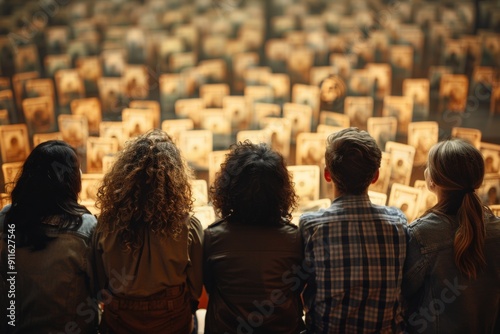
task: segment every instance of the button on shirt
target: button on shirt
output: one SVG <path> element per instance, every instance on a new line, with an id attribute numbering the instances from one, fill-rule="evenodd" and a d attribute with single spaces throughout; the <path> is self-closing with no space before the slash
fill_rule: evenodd
<path id="1" fill-rule="evenodd" d="M 310 333 L 366 333 L 370 332 L 385 333 L 396 333 L 402 331 L 402 313 L 400 302 L 402 271 L 406 255 L 407 235 L 407 219 L 399 209 L 371 204 L 367 194 L 341 196 L 334 200 L 329 208 L 315 212 L 305 213 L 301 216 L 299 225 L 305 246 L 305 259 L 302 272 L 308 277 L 304 297 L 306 312 L 306 325 Z"/>

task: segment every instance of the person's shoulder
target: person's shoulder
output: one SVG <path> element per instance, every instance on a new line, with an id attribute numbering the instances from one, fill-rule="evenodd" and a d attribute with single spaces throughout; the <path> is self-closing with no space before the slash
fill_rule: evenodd
<path id="1" fill-rule="evenodd" d="M 90 214 L 83 214 L 82 217 L 82 223 L 80 227 L 78 228 L 77 232 L 85 237 L 90 237 L 95 231 L 97 224 L 97 219 L 94 215 Z"/>
<path id="2" fill-rule="evenodd" d="M 424 215 L 416 219 L 409 225 L 409 229 L 413 231 L 420 230 L 431 229 L 435 226 L 440 226 L 445 219 L 441 217 L 436 214 L 431 212 Z"/>
<path id="3" fill-rule="evenodd" d="M 487 240 L 493 240 L 497 242 L 500 242 L 500 217 L 497 217 L 493 215 L 489 215 L 488 217 L 487 215 L 487 220 L 485 225 L 486 231 L 486 236 Z"/>

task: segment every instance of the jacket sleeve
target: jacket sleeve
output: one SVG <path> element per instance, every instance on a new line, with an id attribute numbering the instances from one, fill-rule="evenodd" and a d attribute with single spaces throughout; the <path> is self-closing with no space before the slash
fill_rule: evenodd
<path id="1" fill-rule="evenodd" d="M 421 246 L 416 238 L 413 230 L 411 226 L 408 228 L 409 240 L 407 247 L 407 254 L 403 271 L 402 294 L 405 299 L 409 299 L 418 292 L 421 287 L 423 286 L 425 278 L 429 268 L 429 263 L 426 256 L 421 253 Z"/>
<path id="2" fill-rule="evenodd" d="M 189 257 L 190 263 L 187 268 L 187 282 L 190 292 L 192 312 L 194 313 L 198 307 L 198 303 L 202 292 L 203 282 L 202 271 L 203 263 L 203 229 L 200 222 L 197 218 L 193 217 L 190 219 L 189 232 Z"/>

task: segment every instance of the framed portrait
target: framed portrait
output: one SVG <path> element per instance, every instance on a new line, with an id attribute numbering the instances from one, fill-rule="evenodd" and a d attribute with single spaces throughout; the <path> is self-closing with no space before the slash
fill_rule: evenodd
<path id="1" fill-rule="evenodd" d="M 23 111 L 25 118 L 26 123 L 28 127 L 30 134 L 39 133 L 45 133 L 50 132 L 55 130 L 55 115 L 54 110 L 53 101 L 52 97 L 45 96 L 41 97 L 27 98 L 23 100 Z"/>
<path id="2" fill-rule="evenodd" d="M 55 97 L 53 79 L 31 79 L 26 81 L 25 88 L 26 97 L 29 98 L 46 96 L 54 100 Z"/>
<path id="3" fill-rule="evenodd" d="M 66 54 L 51 54 L 53 55 L 48 55 L 44 57 L 43 62 L 44 62 L 45 76 L 53 78 L 56 72 L 60 70 L 67 69 L 71 69 L 71 59 L 70 55 Z"/>
<path id="4" fill-rule="evenodd" d="M 439 95 L 441 84 L 441 78 L 446 74 L 453 74 L 451 67 L 447 66 L 441 66 L 430 66 L 428 71 L 429 75 L 429 79 L 430 91 L 432 97 L 436 97 Z"/>
<path id="5" fill-rule="evenodd" d="M 155 128 L 155 120 L 156 118 L 155 111 L 150 109 L 141 109 L 125 108 L 122 112 L 122 120 L 126 138 L 133 138 L 143 134 Z"/>
<path id="6" fill-rule="evenodd" d="M 200 125 L 201 129 L 209 130 L 215 135 L 231 135 L 231 120 L 229 116 L 224 109 L 220 108 L 209 108 L 201 111 L 200 118 Z"/>
<path id="7" fill-rule="evenodd" d="M 403 212 L 407 218 L 408 222 L 411 223 L 417 216 L 420 202 L 421 194 L 420 190 L 410 186 L 402 184 L 397 183 L 393 183 L 392 185 L 390 194 L 388 202 L 388 206 L 399 208 Z"/>
<path id="8" fill-rule="evenodd" d="M 466 51 L 461 40 L 453 39 L 449 38 L 444 41 L 444 45 L 441 59 L 441 63 L 447 66 L 451 67 L 454 73 L 464 73 L 465 69 L 466 57 Z"/>
<path id="9" fill-rule="evenodd" d="M 186 160 L 192 164 L 195 170 L 204 169 L 205 171 L 208 167 L 208 155 L 213 149 L 213 135 L 211 131 L 207 130 L 187 130 L 179 133 L 179 139 L 178 146 Z"/>
<path id="10" fill-rule="evenodd" d="M 197 67 L 199 75 L 202 77 L 202 82 L 211 83 L 222 83 L 227 81 L 227 66 L 226 62 L 222 59 L 208 59 L 199 61 Z"/>
<path id="11" fill-rule="evenodd" d="M 292 88 L 292 103 L 302 104 L 311 107 L 313 124 L 314 128 L 319 122 L 320 93 L 320 88 L 317 86 L 308 85 L 300 84 L 294 84 Z"/>
<path id="12" fill-rule="evenodd" d="M 172 139 L 176 144 L 179 140 L 179 136 L 182 131 L 191 130 L 195 129 L 194 128 L 194 124 L 192 120 L 190 119 L 171 119 L 167 120 L 162 121 L 162 130 L 166 132 Z"/>
<path id="13" fill-rule="evenodd" d="M 385 117 L 372 117 L 368 118 L 367 123 L 367 130 L 370 135 L 376 140 L 377 144 L 382 151 L 385 150 L 385 146 L 386 142 L 391 141 L 396 141 L 397 125 L 397 118 L 390 116 Z"/>
<path id="14" fill-rule="evenodd" d="M 500 145 L 482 142 L 480 144 L 480 150 L 483 156 L 485 163 L 485 174 L 500 174 Z"/>
<path id="15" fill-rule="evenodd" d="M 419 217 L 423 215 L 426 211 L 436 205 L 438 201 L 437 196 L 427 188 L 426 181 L 422 180 L 415 180 L 414 187 L 415 188 L 420 190 L 421 192 L 421 199 L 419 205 L 419 207 L 417 217 Z"/>
<path id="16" fill-rule="evenodd" d="M 209 205 L 205 206 L 194 206 L 193 209 L 193 215 L 199 220 L 201 224 L 204 229 L 214 222 L 215 222 L 216 218 L 215 212 L 213 206 L 207 206 Z"/>
<path id="17" fill-rule="evenodd" d="M 112 156 L 118 152 L 118 140 L 115 138 L 93 137 L 88 137 L 87 142 L 86 173 L 103 173 L 103 157 L 108 155 Z"/>
<path id="18" fill-rule="evenodd" d="M 264 130 L 268 131 L 270 134 L 271 145 L 272 149 L 282 154 L 285 159 L 288 159 L 290 155 L 290 145 L 292 129 L 292 125 L 290 120 L 285 118 L 273 117 L 263 117 L 260 121 L 260 127 Z"/>
<path id="19" fill-rule="evenodd" d="M 310 132 L 312 127 L 312 121 L 311 123 L 312 115 L 312 108 L 308 105 L 292 103 L 285 103 L 283 106 L 283 118 L 290 119 L 292 126 L 292 142 L 294 142 L 298 134 L 304 132 Z"/>
<path id="20" fill-rule="evenodd" d="M 373 96 L 373 92 L 375 81 L 375 79 L 367 69 L 351 69 L 351 75 L 347 82 L 347 91 L 348 91 L 347 95 L 355 97 Z"/>
<path id="21" fill-rule="evenodd" d="M 368 71 L 369 74 L 373 77 L 374 83 L 374 97 L 380 99 L 381 99 L 385 96 L 391 95 L 391 87 L 392 83 L 391 82 L 392 72 L 390 64 L 380 63 L 368 63 L 365 67 Z"/>
<path id="22" fill-rule="evenodd" d="M 40 74 L 37 72 L 28 72 L 24 73 L 17 73 L 12 76 L 12 84 L 15 100 L 16 106 L 20 109 L 22 106 L 22 99 L 26 97 L 25 94 L 25 86 L 27 81 L 31 79 L 36 79 L 40 77 Z"/>
<path id="23" fill-rule="evenodd" d="M 62 114 L 58 116 L 58 124 L 63 140 L 65 141 L 74 148 L 78 151 L 86 148 L 87 139 L 89 135 L 88 124 L 87 118 L 83 115 L 72 115 Z"/>
<path id="24" fill-rule="evenodd" d="M 321 167 L 325 165 L 324 158 L 324 153 L 326 149 L 326 138 L 325 134 L 321 133 L 308 133 L 304 132 L 297 135 L 296 144 L 296 148 L 295 165 L 317 165 Z"/>
<path id="25" fill-rule="evenodd" d="M 191 181 L 191 186 L 194 203 L 192 204 L 195 206 L 204 206 L 208 205 L 208 190 L 207 181 L 202 179 L 196 179 Z"/>
<path id="26" fill-rule="evenodd" d="M 345 80 L 350 79 L 352 70 L 356 67 L 358 62 L 358 58 L 356 54 L 345 53 L 346 49 L 342 49 L 340 53 L 335 52 L 331 54 L 329 60 L 330 64 L 335 68 L 335 73 L 341 77 Z"/>
<path id="27" fill-rule="evenodd" d="M 2 159 L 3 163 L 17 162 L 21 162 L 25 160 L 28 156 L 31 150 L 30 149 L 28 131 L 28 127 L 24 124 L 12 124 L 10 125 L 6 125 L 0 126 L 0 147 Z"/>
<path id="28" fill-rule="evenodd" d="M 379 170 L 379 176 L 378 180 L 374 183 L 370 184 L 369 189 L 371 191 L 385 194 L 387 195 L 389 187 L 392 169 L 391 160 L 391 154 L 386 152 L 382 152 L 381 164 Z"/>
<path id="29" fill-rule="evenodd" d="M 268 86 L 260 85 L 262 86 L 248 86 L 244 88 L 244 95 L 247 102 L 247 105 L 253 112 L 255 103 L 273 103 L 274 99 L 274 94 L 272 88 Z"/>
<path id="30" fill-rule="evenodd" d="M 175 112 L 173 107 L 177 100 L 187 98 L 188 81 L 186 81 L 186 76 L 182 74 L 162 74 L 159 79 L 160 91 L 160 104 L 163 112 Z"/>
<path id="31" fill-rule="evenodd" d="M 287 74 L 281 73 L 273 73 L 267 75 L 265 81 L 267 86 L 271 87 L 273 95 L 275 102 L 284 103 L 290 101 L 290 78 Z"/>
<path id="32" fill-rule="evenodd" d="M 203 100 L 200 98 L 191 98 L 189 99 L 180 99 L 175 102 L 175 113 L 178 118 L 190 118 L 193 122 L 195 127 L 199 127 L 201 119 L 201 113 L 203 109 L 205 109 Z"/>
<path id="33" fill-rule="evenodd" d="M 99 131 L 100 137 L 105 138 L 116 138 L 118 145 L 118 149 L 122 149 L 125 143 L 128 138 L 125 134 L 125 130 L 123 122 L 118 122 L 104 121 L 99 124 Z"/>
<path id="34" fill-rule="evenodd" d="M 440 105 L 441 105 L 440 109 L 441 111 L 464 112 L 466 107 L 468 95 L 468 85 L 469 87 L 468 78 L 466 75 L 456 74 L 442 74 L 440 81 L 440 87 L 439 91 Z"/>
<path id="35" fill-rule="evenodd" d="M 400 143 L 390 141 L 386 143 L 385 151 L 390 153 L 391 164 L 391 168 L 390 187 L 392 183 L 399 183 L 405 185 L 409 185 L 411 177 L 415 152 L 415 148 L 412 146 Z"/>
<path id="36" fill-rule="evenodd" d="M 82 189 L 79 195 L 80 202 L 86 201 L 89 203 L 94 203 L 97 199 L 97 194 L 98 190 L 101 185 L 104 174 L 91 174 L 83 173 L 81 177 L 82 185 Z"/>
<path id="37" fill-rule="evenodd" d="M 491 174 L 484 177 L 483 183 L 479 189 L 477 189 L 477 194 L 482 201 L 484 205 L 490 206 L 491 205 L 496 205 L 500 204 L 500 175 L 491 175 Z"/>
<path id="38" fill-rule="evenodd" d="M 426 120 L 429 114 L 430 92 L 430 84 L 429 79 L 415 79 L 411 78 L 403 80 L 403 96 L 411 97 L 413 100 L 413 115 L 415 119 L 422 120 Z"/>
<path id="39" fill-rule="evenodd" d="M 287 168 L 292 175 L 292 180 L 294 183 L 296 193 L 299 198 L 299 204 L 319 199 L 320 189 L 320 167 L 316 165 L 288 165 Z"/>
<path id="40" fill-rule="evenodd" d="M 102 120 L 102 114 L 100 100 L 97 98 L 85 98 L 83 99 L 78 99 L 72 100 L 70 104 L 71 112 L 74 115 L 82 115 L 86 117 L 88 124 L 89 134 L 94 135 L 99 135 L 99 125 Z"/>
<path id="41" fill-rule="evenodd" d="M 314 63 L 314 52 L 309 48 L 304 46 L 295 48 L 293 52 L 289 53 L 286 59 L 287 73 L 289 73 L 292 82 L 307 83 L 309 80 L 309 74 L 310 70 Z"/>
<path id="42" fill-rule="evenodd" d="M 149 83 L 149 74 L 147 69 L 145 65 L 126 65 L 124 69 L 122 78 L 123 82 L 124 92 L 126 96 L 130 99 L 146 99 L 149 95 L 150 90 Z"/>
<path id="43" fill-rule="evenodd" d="M 60 106 L 69 106 L 70 102 L 75 99 L 80 99 L 85 97 L 85 90 L 84 86 L 83 81 L 79 75 L 79 72 L 75 69 L 68 69 L 64 70 L 60 70 L 55 73 L 55 79 L 57 91 L 58 101 Z"/>
<path id="44" fill-rule="evenodd" d="M 61 132 L 53 132 L 51 133 L 35 133 L 33 136 L 33 147 L 35 147 L 44 142 L 51 140 L 63 140 Z"/>
<path id="45" fill-rule="evenodd" d="M 205 108 L 222 108 L 223 104 L 223 98 L 230 95 L 230 90 L 228 84 L 205 84 L 200 87 L 200 98 L 203 100 Z"/>
<path id="46" fill-rule="evenodd" d="M 133 109 L 148 109 L 153 111 L 154 117 L 154 125 L 155 129 L 160 127 L 161 111 L 160 105 L 158 101 L 150 100 L 134 100 L 129 102 L 129 107 Z"/>
<path id="47" fill-rule="evenodd" d="M 35 44 L 28 44 L 30 45 L 18 46 L 16 48 L 16 54 L 14 58 L 14 62 L 16 73 L 32 72 L 32 71 L 40 73 L 40 60 L 38 50 Z"/>
<path id="48" fill-rule="evenodd" d="M 267 80 L 267 76 L 272 72 L 271 68 L 267 66 L 259 66 L 255 67 L 250 67 L 245 70 L 244 75 L 245 86 L 258 85 L 265 85 Z"/>
<path id="49" fill-rule="evenodd" d="M 24 162 L 13 162 L 9 163 L 3 163 L 2 165 L 2 169 L 4 181 L 5 193 L 10 194 L 19 176 L 23 166 Z"/>
<path id="50" fill-rule="evenodd" d="M 358 128 L 362 130 L 367 130 L 367 123 L 369 118 L 374 116 L 373 115 L 374 99 L 370 96 L 349 96 L 345 98 L 344 107 L 344 114 L 349 118 L 350 122 L 350 126 Z"/>
<path id="51" fill-rule="evenodd" d="M 478 149 L 480 149 L 481 144 L 481 140 L 482 134 L 481 130 L 473 128 L 453 127 L 451 132 L 451 136 L 455 138 L 460 138 L 468 141 L 472 144 Z"/>
<path id="52" fill-rule="evenodd" d="M 236 92 L 240 92 L 244 90 L 245 86 L 244 77 L 246 70 L 250 67 L 254 67 L 259 66 L 259 57 L 258 53 L 252 52 L 246 52 L 242 53 L 238 53 L 233 56 L 232 61 L 233 69 L 232 67 L 233 72 L 233 76 L 234 84 L 233 88 Z"/>
<path id="53" fill-rule="evenodd" d="M 437 122 L 433 121 L 428 121 L 426 122 L 410 122 L 408 126 L 408 145 L 415 147 L 414 166 L 424 166 L 427 162 L 428 154 L 431 147 L 436 144 L 439 140 L 439 126 Z"/>
<path id="54" fill-rule="evenodd" d="M 385 96 L 383 102 L 382 115 L 386 117 L 394 117 L 398 120 L 398 124 L 397 129 L 400 134 L 406 135 L 408 130 L 408 124 L 412 121 L 413 117 L 413 101 L 411 97 L 403 96 Z"/>
<path id="55" fill-rule="evenodd" d="M 395 77 L 402 78 L 406 78 L 411 76 L 413 72 L 414 50 L 412 46 L 408 45 L 392 45 L 389 49 L 389 60 L 392 68 L 392 72 Z"/>
<path id="56" fill-rule="evenodd" d="M 124 73 L 125 68 L 126 64 L 126 57 L 124 49 L 112 49 L 108 50 L 103 50 L 101 53 L 101 59 L 104 77 L 121 77 Z"/>
<path id="57" fill-rule="evenodd" d="M 213 151 L 209 152 L 208 157 L 208 179 L 209 185 L 212 185 L 215 180 L 216 176 L 217 173 L 221 170 L 221 166 L 225 161 L 227 156 L 230 152 L 230 150 L 222 150 L 218 151 Z"/>
<path id="58" fill-rule="evenodd" d="M 350 127 L 350 120 L 349 116 L 335 112 L 324 111 L 320 111 L 320 116 L 319 123 L 323 125 L 326 125 L 339 127 L 346 128 Z"/>
<path id="59" fill-rule="evenodd" d="M 387 202 L 387 194 L 374 191 L 368 190 L 368 195 L 370 200 L 373 204 L 378 205 L 385 206 Z"/>
<path id="60" fill-rule="evenodd" d="M 222 107 L 225 111 L 228 116 L 231 120 L 231 124 L 233 132 L 244 130 L 249 128 L 252 116 L 247 107 L 246 101 L 245 97 L 241 96 L 224 96 L 222 99 Z"/>

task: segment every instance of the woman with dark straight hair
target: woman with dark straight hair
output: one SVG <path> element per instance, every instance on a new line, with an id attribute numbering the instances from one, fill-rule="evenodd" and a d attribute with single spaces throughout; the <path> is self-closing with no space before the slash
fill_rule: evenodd
<path id="1" fill-rule="evenodd" d="M 402 291 L 406 301 L 406 312 L 407 330 L 411 333 L 498 333 L 500 326 L 500 219 L 494 216 L 490 209 L 482 204 L 475 191 L 482 185 L 484 176 L 484 161 L 480 151 L 468 142 L 461 139 L 444 140 L 432 147 L 429 153 L 427 167 L 424 173 L 428 189 L 437 195 L 438 203 L 409 226 L 410 240 L 405 267 Z"/>
<path id="2" fill-rule="evenodd" d="M 2 279 L 8 279 L 3 274 L 16 270 L 15 283 L 16 327 L 7 325 L 6 330 L 13 333 L 40 332 L 65 332 L 69 326 L 81 333 L 96 333 L 97 312 L 87 304 L 92 292 L 89 285 L 90 271 L 87 266 L 91 236 L 96 226 L 96 219 L 86 208 L 78 204 L 78 195 L 81 189 L 81 174 L 79 161 L 74 149 L 65 142 L 55 140 L 42 143 L 35 148 L 27 158 L 11 194 L 12 204 L 5 207 L 0 213 L 0 225 L 2 233 L 1 248 Z M 7 266 L 10 244 L 15 239 L 15 270 Z M 2 298 L 8 295 L 2 291 Z"/>

